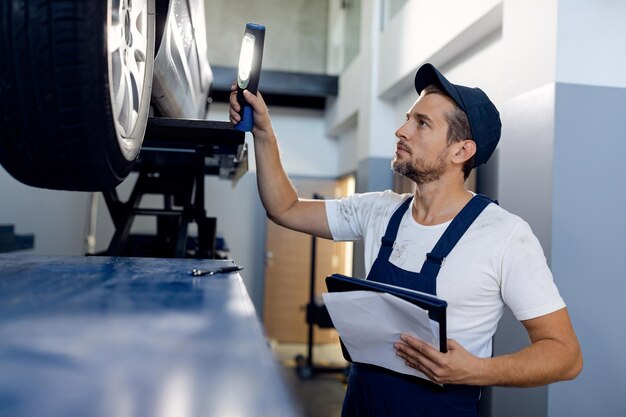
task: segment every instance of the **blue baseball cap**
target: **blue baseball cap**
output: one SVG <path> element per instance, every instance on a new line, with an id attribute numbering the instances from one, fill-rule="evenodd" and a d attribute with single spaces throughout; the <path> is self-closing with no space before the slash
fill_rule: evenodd
<path id="1" fill-rule="evenodd" d="M 486 163 L 494 151 L 499 141 L 501 134 L 501 122 L 498 110 L 488 97 L 481 89 L 452 84 L 431 64 L 427 63 L 421 66 L 417 71 L 414 82 L 417 93 L 421 94 L 422 90 L 429 85 L 434 84 L 439 87 L 452 98 L 457 105 L 465 112 L 468 118 L 472 134 L 472 140 L 476 143 L 475 166 Z"/>

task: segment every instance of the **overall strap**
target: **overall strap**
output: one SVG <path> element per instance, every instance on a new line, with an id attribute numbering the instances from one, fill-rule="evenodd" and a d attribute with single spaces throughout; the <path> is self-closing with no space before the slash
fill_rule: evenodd
<path id="1" fill-rule="evenodd" d="M 497 203 L 485 196 L 477 193 L 455 217 L 445 231 L 431 252 L 426 254 L 426 260 L 423 265 L 420 273 L 433 277 L 437 277 L 444 259 L 452 250 L 463 235 L 475 220 L 490 203 Z"/>
<path id="2" fill-rule="evenodd" d="M 379 253 L 379 257 L 388 260 L 392 252 L 393 246 L 394 245 L 402 218 L 409 207 L 414 197 L 410 197 L 398 207 L 392 216 L 388 224 L 384 235 L 381 240 L 381 247 Z"/>

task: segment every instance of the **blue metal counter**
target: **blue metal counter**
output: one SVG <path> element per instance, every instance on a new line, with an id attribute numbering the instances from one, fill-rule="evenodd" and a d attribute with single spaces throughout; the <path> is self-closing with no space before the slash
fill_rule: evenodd
<path id="1" fill-rule="evenodd" d="M 193 268 L 209 269 L 233 264 L 227 261 L 175 259 L 77 257 L 51 257 L 16 255 L 0 255 L 0 416 L 25 417 L 121 417 L 158 416 L 177 417 L 300 416 L 300 412 L 283 382 L 241 278 L 237 273 L 195 278 L 188 273 Z"/>

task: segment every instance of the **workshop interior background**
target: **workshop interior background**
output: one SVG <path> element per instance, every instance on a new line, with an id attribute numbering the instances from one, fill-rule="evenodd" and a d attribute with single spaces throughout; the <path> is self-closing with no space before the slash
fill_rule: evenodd
<path id="1" fill-rule="evenodd" d="M 478 171 L 474 189 L 498 199 L 501 205 L 527 219 L 542 243 L 562 295 L 567 303 L 585 355 L 585 370 L 576 381 L 526 390 L 499 388 L 489 391 L 491 416 L 624 416 L 624 394 L 626 390 L 626 334 L 619 309 L 625 289 L 626 222 L 622 213 L 626 200 L 623 155 L 626 151 L 626 49 L 626 3 L 602 0 L 472 0 L 467 2 L 411 0 L 205 0 L 209 61 L 215 67 L 235 67 L 245 22 L 253 21 L 267 25 L 263 69 L 338 76 L 338 95 L 327 96 L 324 108 L 271 107 L 286 171 L 306 193 L 322 192 L 328 196 L 398 187 L 389 169 L 394 143 L 393 134 L 413 100 L 412 75 L 422 62 L 433 62 L 456 83 L 482 86 L 501 111 L 504 135 L 493 160 Z M 93 194 L 45 190 L 21 185 L 0 167 L 0 224 L 14 225 L 17 235 L 34 235 L 34 248 L 24 254 L 78 256 L 106 248 L 114 229 L 103 200 L 98 199 L 95 242 L 86 242 Z M 250 169 L 235 185 L 215 177 L 206 177 L 206 212 L 217 218 L 218 235 L 226 241 L 229 255 L 246 268 L 241 274 L 260 318 L 266 311 L 266 267 L 278 255 L 267 249 L 269 227 L 256 190 L 254 152 L 251 146 Z M 496 355 L 526 344 L 525 335 L 511 315 L 504 316 L 494 342 Z M 344 267 L 357 276 L 362 275 L 363 265 L 338 260 L 340 256 L 352 258 L 349 248 L 347 253 L 329 255 L 333 266 Z M 212 102 L 209 119 L 228 120 L 226 103 Z M 134 231 L 151 231 L 155 226 L 150 220 L 137 219 Z M 136 177 L 133 173 L 117 190 L 126 197 Z M 299 281 L 303 288 L 294 290 L 305 296 L 307 283 Z M 359 246 L 354 245 L 354 258 L 358 260 Z M 147 207 L 162 202 L 145 200 Z"/>

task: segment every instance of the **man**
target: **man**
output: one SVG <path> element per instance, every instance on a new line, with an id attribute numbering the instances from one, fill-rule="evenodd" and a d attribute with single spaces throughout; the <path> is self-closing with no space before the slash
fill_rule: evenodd
<path id="1" fill-rule="evenodd" d="M 419 371 L 436 384 L 369 365 L 353 365 L 342 413 L 346 416 L 477 416 L 480 386 L 497 385 L 527 387 L 575 378 L 582 368 L 582 355 L 564 303 L 555 286 L 539 243 L 526 222 L 501 208 L 486 197 L 474 194 L 465 189 L 464 182 L 471 169 L 488 161 L 499 140 L 501 123 L 495 107 L 482 90 L 451 84 L 433 65 L 425 64 L 416 73 L 415 86 L 419 98 L 406 115 L 406 121 L 396 132 L 397 141 L 392 169 L 416 182 L 415 194 L 399 195 L 390 191 L 362 194 L 339 200 L 317 201 L 299 199 L 281 165 L 276 139 L 263 98 L 246 92 L 245 97 L 254 110 L 254 137 L 259 193 L 269 218 L 288 228 L 334 240 L 364 240 L 367 279 L 394 284 L 434 294 L 448 302 L 448 353 L 442 353 L 417 339 L 403 334 L 394 347 L 407 365 Z M 531 344 L 516 353 L 492 357 L 491 340 L 506 303 L 528 331 Z M 231 96 L 230 120 L 235 123 L 240 120 L 234 92 Z"/>

